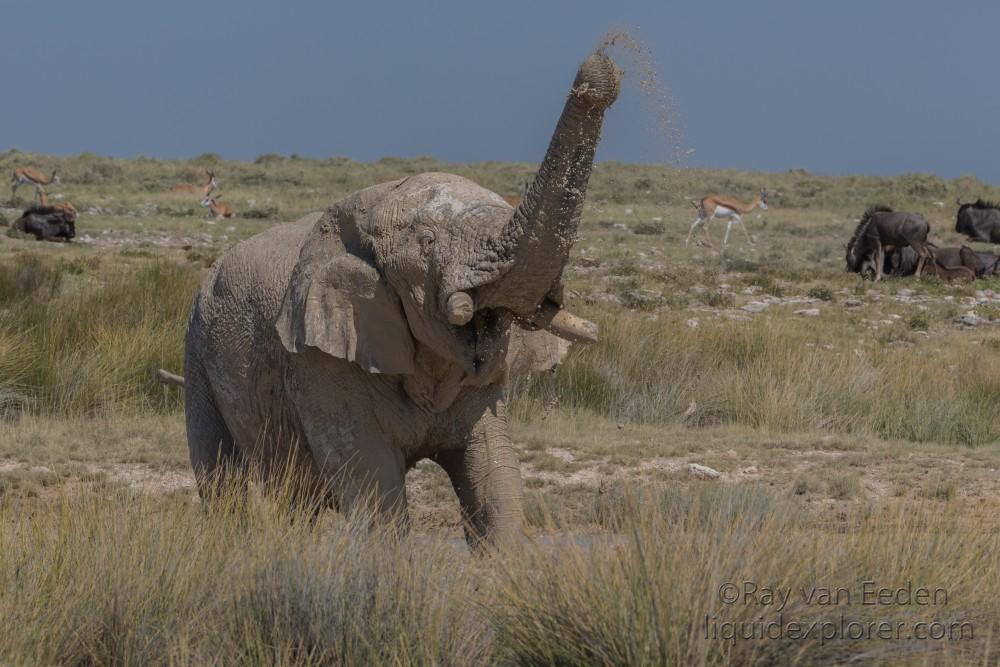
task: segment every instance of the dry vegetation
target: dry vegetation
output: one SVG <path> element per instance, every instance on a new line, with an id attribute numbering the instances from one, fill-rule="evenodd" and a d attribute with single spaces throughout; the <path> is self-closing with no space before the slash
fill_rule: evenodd
<path id="1" fill-rule="evenodd" d="M 152 370 L 181 368 L 183 330 L 193 290 L 214 258 L 235 242 L 372 183 L 431 169 L 461 173 L 502 194 L 516 196 L 533 167 L 513 164 L 451 165 L 427 159 L 358 162 L 261 155 L 254 163 L 224 162 L 210 155 L 183 162 L 33 156 L 0 153 L 0 172 L 24 165 L 59 169 L 64 185 L 49 191 L 80 209 L 77 244 L 41 244 L 0 234 L 0 611 L 0 662 L 7 664 L 846 664 L 994 664 L 1000 606 L 998 507 L 1000 360 L 1000 280 L 953 286 L 936 280 L 866 283 L 843 272 L 843 244 L 865 205 L 880 202 L 926 214 L 936 240 L 953 243 L 954 198 L 1000 197 L 975 179 L 820 177 L 799 171 L 777 174 L 690 170 L 615 164 L 598 164 L 567 281 L 574 309 L 601 324 L 601 343 L 574 351 L 557 371 L 513 387 L 513 432 L 524 464 L 532 547 L 518 554 L 472 559 L 460 543 L 456 503 L 440 469 L 421 463 L 408 480 L 416 529 L 405 540 L 366 529 L 364 517 L 291 518 L 281 498 L 255 497 L 251 506 L 206 514 L 195 499 L 187 466 L 179 391 L 154 383 Z M 720 603 L 717 589 L 728 580 L 786 587 L 860 587 L 864 581 L 948 590 L 947 606 L 808 605 L 795 595 L 783 611 L 785 622 L 968 622 L 975 637 L 949 640 L 723 640 L 705 636 L 703 623 L 776 618 L 775 608 Z M 762 184 L 771 189 L 771 210 L 745 216 L 754 247 L 735 235 L 722 251 L 720 223 L 709 226 L 717 247 L 682 247 L 694 210 L 686 201 L 714 190 L 749 196 Z M 212 167 L 237 218 L 210 223 L 193 195 L 170 193 L 173 184 L 198 181 Z M 696 480 L 689 463 L 709 465 L 721 474 L 715 481 Z M 966 329 L 955 318 L 971 311 L 984 323 Z M 18 214 L 0 203 L 0 224 Z"/>

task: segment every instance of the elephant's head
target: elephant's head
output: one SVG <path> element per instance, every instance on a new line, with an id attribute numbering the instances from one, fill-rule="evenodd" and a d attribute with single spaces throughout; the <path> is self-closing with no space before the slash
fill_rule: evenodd
<path id="1" fill-rule="evenodd" d="M 514 210 L 499 196 L 457 175 L 428 173 L 367 188 L 333 205 L 314 226 L 301 251 L 276 327 L 286 348 L 296 353 L 312 347 L 355 362 L 371 372 L 410 374 L 425 363 L 419 358 L 430 353 L 461 368 L 463 385 L 494 382 L 503 366 L 510 327 L 516 322 L 527 329 L 544 329 L 570 340 L 593 340 L 596 335 L 593 325 L 562 310 L 562 273 L 575 237 L 604 114 L 619 92 L 621 72 L 607 56 L 593 55 L 582 64 L 543 162 L 519 206 Z"/>

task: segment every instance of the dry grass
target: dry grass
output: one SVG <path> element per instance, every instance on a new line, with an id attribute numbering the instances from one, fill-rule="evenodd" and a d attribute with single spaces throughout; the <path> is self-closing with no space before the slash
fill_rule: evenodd
<path id="1" fill-rule="evenodd" d="M 619 513 L 621 533 L 581 546 L 529 550 L 526 556 L 506 563 L 495 610 L 500 654 L 514 664 L 607 665 L 658 664 L 842 664 L 853 661 L 875 664 L 989 664 L 997 658 L 989 640 L 998 628 L 995 592 L 1000 581 L 997 534 L 978 529 L 979 518 L 956 506 L 891 506 L 875 511 L 854 511 L 829 524 L 803 513 L 801 506 L 772 496 L 757 487 L 708 487 L 685 493 L 655 492 L 626 499 Z M 788 639 L 724 639 L 736 623 L 751 624 L 779 619 L 778 605 L 764 605 L 760 595 L 727 605 L 719 591 L 728 582 L 792 590 L 790 600 L 780 611 L 782 623 L 818 624 L 810 640 Z M 875 581 L 878 588 L 923 587 L 947 591 L 947 605 L 864 605 L 864 581 Z M 841 614 L 845 623 L 903 623 L 898 639 L 851 640 L 831 633 L 840 632 Z M 909 637 L 918 622 L 944 623 L 948 632 L 965 633 L 964 640 L 918 641 Z M 825 605 L 803 599 L 814 587 L 847 588 L 852 598 Z"/>
<path id="2" fill-rule="evenodd" d="M 626 311 L 604 310 L 587 313 L 601 325 L 601 342 L 589 347 L 577 347 L 554 375 L 533 378 L 515 390 L 519 393 L 515 413 L 524 419 L 536 419 L 547 396 L 558 395 L 562 408 L 593 411 L 609 419 L 635 423 L 706 425 L 735 424 L 778 432 L 826 431 L 865 434 L 882 438 L 982 444 L 1000 439 L 1000 419 L 993 408 L 1000 400 L 1000 362 L 966 340 L 953 340 L 946 348 L 916 356 L 911 349 L 845 342 L 852 334 L 848 326 L 785 318 L 760 318 L 751 322 L 707 321 L 694 330 L 669 313 L 654 320 Z"/>
<path id="3" fill-rule="evenodd" d="M 181 368 L 183 330 L 200 273 L 190 266 L 168 262 L 149 262 L 136 269 L 111 267 L 105 270 L 85 264 L 45 258 L 35 254 L 21 254 L 8 264 L 0 265 L 0 297 L 5 305 L 0 315 L 0 412 L 11 414 L 29 412 L 60 415 L 109 414 L 124 411 L 174 411 L 180 407 L 179 395 L 157 384 L 152 375 L 158 367 Z"/>
<path id="4" fill-rule="evenodd" d="M 852 657 L 898 664 L 985 664 L 997 659 L 991 639 L 1000 613 L 1000 543 L 995 532 L 981 530 L 981 517 L 956 504 L 891 506 L 877 511 L 854 511 L 830 522 L 808 514 L 800 506 L 757 487 L 698 486 L 684 491 L 654 490 L 626 493 L 609 502 L 600 515 L 609 534 L 544 541 L 516 552 L 477 560 L 457 544 L 422 535 L 397 538 L 389 531 L 370 530 L 361 515 L 347 520 L 326 514 L 315 526 L 277 497 L 225 498 L 209 513 L 183 495 L 153 496 L 120 491 L 70 494 L 30 508 L 9 500 L 0 507 L 0 612 L 6 620 L 0 648 L 5 664 L 516 664 L 605 665 L 841 664 Z M 792 587 L 793 595 L 781 612 L 784 622 L 820 623 L 811 640 L 725 640 L 725 623 L 776 619 L 779 610 L 753 603 L 724 604 L 718 594 L 723 583 L 747 581 L 763 586 Z M 903 623 L 907 633 L 919 622 L 964 623 L 965 638 L 943 641 L 820 639 L 844 614 L 849 621 Z M 860 605 L 864 580 L 888 587 L 910 586 L 946 590 L 947 605 Z M 799 589 L 847 587 L 855 597 L 850 605 L 806 604 Z"/>

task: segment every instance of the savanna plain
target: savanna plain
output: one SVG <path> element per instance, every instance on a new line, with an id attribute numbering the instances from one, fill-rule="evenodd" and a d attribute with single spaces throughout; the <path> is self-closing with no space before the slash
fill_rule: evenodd
<path id="1" fill-rule="evenodd" d="M 1000 277 L 955 284 L 935 278 L 890 278 L 876 284 L 844 272 L 844 246 L 866 206 L 880 203 L 925 214 L 939 245 L 957 245 L 955 199 L 1000 199 L 1000 191 L 970 177 L 948 180 L 918 173 L 890 178 L 726 171 L 604 163 L 595 166 L 580 232 L 566 275 L 569 306 L 601 327 L 599 343 L 574 347 L 557 370 L 518 381 L 511 389 L 512 431 L 522 461 L 530 538 L 518 552 L 472 556 L 464 545 L 457 501 L 443 472 L 428 461 L 408 473 L 413 529 L 402 536 L 329 511 L 312 521 L 278 487 L 202 508 L 187 459 L 181 391 L 154 380 L 157 368 L 182 372 L 184 328 L 194 291 L 215 258 L 240 240 L 323 207 L 358 188 L 423 171 L 457 172 L 503 195 L 516 197 L 536 166 L 510 163 L 450 164 L 424 158 L 372 162 L 263 155 L 251 162 L 225 161 L 210 153 L 188 161 L 40 156 L 12 151 L 0 154 L 0 174 L 27 165 L 58 171 L 63 184 L 47 188 L 50 202 L 71 202 L 80 213 L 73 243 L 37 243 L 9 227 L 31 199 L 30 187 L 0 198 L 0 568 L 0 660 L 5 664 L 412 664 L 681 665 L 998 664 L 1000 650 Z M 723 248 L 724 220 L 683 244 L 696 212 L 690 202 L 714 191 L 749 198 L 766 186 L 769 207 L 743 216 L 753 244 L 736 228 Z M 197 194 L 172 192 L 174 184 L 203 182 L 210 168 L 234 218 L 209 219 Z"/>

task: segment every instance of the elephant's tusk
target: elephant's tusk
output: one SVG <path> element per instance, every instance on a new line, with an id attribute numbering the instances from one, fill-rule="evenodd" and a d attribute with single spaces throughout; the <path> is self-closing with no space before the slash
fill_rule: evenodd
<path id="1" fill-rule="evenodd" d="M 176 375 L 163 369 L 158 369 L 155 374 L 157 381 L 163 384 L 182 386 L 185 384 L 185 380 L 183 376 Z"/>
<path id="2" fill-rule="evenodd" d="M 598 326 L 592 322 L 577 316 L 562 308 L 547 299 L 538 309 L 538 313 L 533 320 L 532 324 L 566 340 L 576 343 L 592 343 L 598 341 Z"/>
<path id="3" fill-rule="evenodd" d="M 468 323 L 472 318 L 474 314 L 474 303 L 470 295 L 464 292 L 459 291 L 452 294 L 447 301 L 447 311 L 448 321 L 452 324 L 458 326 L 462 326 Z"/>
<path id="4" fill-rule="evenodd" d="M 582 343 L 592 343 L 598 341 L 598 326 L 592 322 L 572 314 L 565 310 L 560 310 L 545 328 L 552 333 L 571 342 Z"/>

